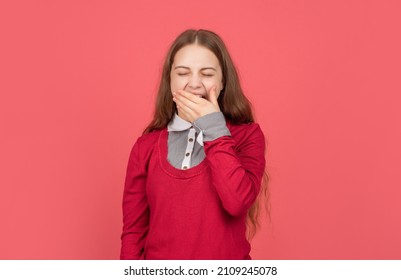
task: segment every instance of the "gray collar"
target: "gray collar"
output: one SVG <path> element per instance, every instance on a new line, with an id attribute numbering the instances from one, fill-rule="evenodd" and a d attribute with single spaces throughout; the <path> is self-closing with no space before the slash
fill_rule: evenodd
<path id="1" fill-rule="evenodd" d="M 175 113 L 172 119 L 169 123 L 167 128 L 169 132 L 172 131 L 184 131 L 190 129 L 192 126 L 193 125 L 189 122 L 183 119 L 176 114 Z"/>
<path id="2" fill-rule="evenodd" d="M 168 132 L 180 131 L 184 131 L 192 129 L 194 129 L 198 132 L 197 141 L 202 147 L 203 145 L 203 132 L 198 127 L 187 121 L 183 119 L 176 114 L 175 113 L 172 119 L 169 123 L 167 127 Z"/>

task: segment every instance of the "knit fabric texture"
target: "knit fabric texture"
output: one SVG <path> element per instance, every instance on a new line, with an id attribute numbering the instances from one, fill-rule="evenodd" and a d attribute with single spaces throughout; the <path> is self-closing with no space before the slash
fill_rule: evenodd
<path id="1" fill-rule="evenodd" d="M 254 202 L 259 193 L 265 166 L 265 139 L 259 125 L 255 123 L 239 125 L 226 124 L 232 136 L 223 136 L 211 141 L 204 141 L 205 159 L 194 167 L 186 170 L 176 168 L 167 161 L 167 148 L 168 134 L 167 129 L 158 130 L 139 137 L 131 151 L 128 164 L 123 199 L 123 225 L 121 253 L 120 259 L 250 259 L 250 245 L 246 237 L 246 215 L 249 208 Z"/>

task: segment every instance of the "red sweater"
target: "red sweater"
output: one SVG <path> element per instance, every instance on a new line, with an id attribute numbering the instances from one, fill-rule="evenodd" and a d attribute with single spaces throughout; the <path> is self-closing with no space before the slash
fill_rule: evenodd
<path id="1" fill-rule="evenodd" d="M 186 170 L 181 170 L 174 167 L 167 160 L 167 147 L 168 133 L 166 129 L 155 131 L 140 137 L 132 148 L 128 164 L 123 199 L 123 223 L 121 259 L 250 259 L 250 245 L 246 238 L 246 226 L 245 222 L 247 211 L 258 195 L 265 166 L 264 152 L 265 144 L 264 136 L 258 124 L 231 125 L 227 124 L 232 136 L 226 136 L 204 143 L 206 158 L 198 165 Z"/>

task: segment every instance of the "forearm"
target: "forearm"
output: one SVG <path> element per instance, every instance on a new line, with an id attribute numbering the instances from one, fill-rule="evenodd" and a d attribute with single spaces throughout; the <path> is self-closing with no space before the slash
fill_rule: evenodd
<path id="1" fill-rule="evenodd" d="M 262 178 L 265 164 L 264 160 L 252 166 L 244 164 L 239 157 L 238 157 L 234 148 L 234 141 L 228 137 L 223 137 L 211 142 L 205 142 L 205 148 L 210 167 L 212 174 L 212 180 L 218 194 L 222 202 L 223 206 L 231 215 L 236 216 L 240 215 L 247 211 L 254 202 L 259 193 Z M 256 162 L 258 160 L 252 159 Z"/>
<path id="2" fill-rule="evenodd" d="M 259 193 L 262 179 L 265 167 L 265 160 L 264 155 L 265 143 L 263 134 L 258 126 L 254 126 L 251 131 L 239 145 L 232 137 L 228 136 L 220 137 L 212 141 L 205 141 L 204 146 L 206 155 L 211 171 L 211 179 L 222 202 L 223 206 L 231 215 L 236 216 L 245 213 L 254 202 Z"/>

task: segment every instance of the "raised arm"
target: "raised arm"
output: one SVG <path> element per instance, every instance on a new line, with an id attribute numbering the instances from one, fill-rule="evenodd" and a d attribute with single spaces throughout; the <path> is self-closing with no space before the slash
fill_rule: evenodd
<path id="1" fill-rule="evenodd" d="M 205 131 L 204 140 L 204 145 L 205 153 L 211 169 L 213 184 L 222 202 L 224 208 L 233 216 L 237 216 L 245 213 L 254 202 L 259 193 L 262 179 L 265 167 L 265 159 L 264 155 L 265 147 L 265 141 L 264 136 L 258 124 L 251 124 L 247 125 L 243 125 L 235 132 L 232 131 L 232 137 L 228 136 L 223 136 L 207 142 L 207 130 Z"/>
<path id="2" fill-rule="evenodd" d="M 237 216 L 245 213 L 253 203 L 259 193 L 265 165 L 265 160 L 264 156 L 265 144 L 264 136 L 259 126 L 255 123 L 236 126 L 231 127 L 236 131 L 231 131 L 232 137 L 223 132 L 221 123 L 207 121 L 203 122 L 203 119 L 208 119 L 211 115 L 221 114 L 217 99 L 218 97 L 217 87 L 212 87 L 206 98 L 200 98 L 184 90 L 178 90 L 173 93 L 173 99 L 177 106 L 178 112 L 188 121 L 192 122 L 201 129 L 204 143 L 204 150 L 212 172 L 212 181 L 221 200 L 224 208 L 233 216 Z M 222 125 L 225 126 L 225 120 Z"/>

